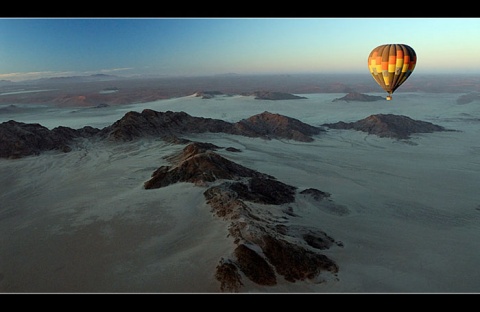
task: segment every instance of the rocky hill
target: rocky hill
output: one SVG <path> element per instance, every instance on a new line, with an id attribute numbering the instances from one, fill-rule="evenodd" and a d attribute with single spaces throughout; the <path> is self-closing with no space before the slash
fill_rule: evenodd
<path id="1" fill-rule="evenodd" d="M 364 102 L 370 102 L 382 100 L 385 100 L 385 98 L 381 96 L 373 96 L 364 94 L 357 92 L 351 92 L 349 93 L 343 97 L 332 100 L 332 102 L 344 101 L 347 102 L 353 101 Z"/>
<path id="2" fill-rule="evenodd" d="M 102 129 L 101 135 L 117 141 L 127 141 L 142 137 L 151 136 L 162 137 L 168 135 L 172 135 L 186 133 L 196 133 L 211 132 L 216 133 L 220 132 L 229 133 L 234 133 L 233 126 L 231 123 L 215 119 L 198 117 L 194 117 L 184 112 L 174 112 L 170 111 L 164 112 L 155 111 L 150 109 L 144 109 L 141 113 L 132 111 L 125 114 L 122 118 L 106 128 Z"/>
<path id="3" fill-rule="evenodd" d="M 15 158 L 32 155 L 38 155 L 41 151 L 54 150 L 61 150 L 67 153 L 76 138 L 91 138 L 106 139 L 114 141 L 128 141 L 145 137 L 158 137 L 169 142 L 184 143 L 184 139 L 179 138 L 184 134 L 193 133 L 223 133 L 268 139 L 288 139 L 306 142 L 313 141 L 312 136 L 323 132 L 322 128 L 309 125 L 292 118 L 267 112 L 262 113 L 240 121 L 236 123 L 232 123 L 217 119 L 190 116 L 184 112 L 161 112 L 147 109 L 140 112 L 129 112 L 111 125 L 101 129 L 90 127 L 85 127 L 81 129 L 73 129 L 61 126 L 51 130 L 38 124 L 28 124 L 12 121 L 5 122 L 0 125 L 0 158 Z"/>
<path id="4" fill-rule="evenodd" d="M 75 138 L 88 138 L 98 134 L 100 130 L 88 126 L 77 130 L 66 127 L 58 127 L 51 130 L 39 124 L 28 124 L 11 120 L 0 124 L 0 158 L 18 158 L 33 155 L 39 155 L 42 151 L 57 150 L 68 153 L 71 149 L 70 145 Z"/>
<path id="5" fill-rule="evenodd" d="M 0 107 L 0 114 L 7 113 L 17 113 L 25 111 L 25 109 L 17 106 L 13 104 L 3 107 Z"/>
<path id="6" fill-rule="evenodd" d="M 467 104 L 476 101 L 480 101 L 480 92 L 470 92 L 472 93 L 465 94 L 460 96 L 457 100 L 457 104 Z"/>
<path id="7" fill-rule="evenodd" d="M 298 141 L 307 142 L 313 141 L 312 135 L 313 136 L 325 131 L 323 128 L 309 125 L 302 122 L 296 119 L 278 114 L 275 114 L 266 111 L 262 113 L 242 120 L 234 124 L 235 134 L 238 134 L 253 137 L 260 137 L 269 139 L 272 138 L 279 138 L 290 139 Z"/>
<path id="8" fill-rule="evenodd" d="M 241 95 L 253 96 L 258 100 L 289 100 L 308 99 L 305 97 L 299 96 L 292 94 L 283 92 L 265 91 L 255 91 L 251 93 L 244 93 Z"/>
<path id="9" fill-rule="evenodd" d="M 230 222 L 227 234 L 233 238 L 232 253 L 219 260 L 215 274 L 216 279 L 220 282 L 220 289 L 224 292 L 236 292 L 242 289 L 244 277 L 262 286 L 272 286 L 278 284 L 279 275 L 289 282 L 308 280 L 317 281 L 321 272 L 330 272 L 335 278 L 339 270 L 338 264 L 320 252 L 334 246 L 343 247 L 342 243 L 336 241 L 320 229 L 288 225 L 287 220 L 292 217 L 298 217 L 290 204 L 294 203 L 296 196 L 311 196 L 311 200 L 319 205 L 336 205 L 328 198 L 330 194 L 311 188 L 298 192 L 297 188 L 279 181 L 274 177 L 232 162 L 214 151 L 222 148 L 206 143 L 193 142 L 186 146 L 181 153 L 168 157 L 173 165 L 160 167 L 153 172 L 151 179 L 145 182 L 144 187 L 148 189 L 160 188 L 179 182 L 187 182 L 206 187 L 204 196 L 214 215 Z M 339 205 L 339 210 L 345 209 Z"/>
<path id="10" fill-rule="evenodd" d="M 225 95 L 220 91 L 199 91 L 195 92 L 195 94 L 196 97 L 200 97 L 203 99 L 210 99 L 216 97 L 214 96 Z"/>
<path id="11" fill-rule="evenodd" d="M 380 137 L 387 137 L 399 139 L 409 139 L 412 134 L 417 133 L 430 133 L 438 131 L 450 131 L 441 126 L 425 121 L 415 120 L 406 116 L 390 114 L 376 114 L 355 122 L 342 122 L 323 124 L 322 126 L 334 129 L 351 129 L 365 132 L 376 135 Z"/>

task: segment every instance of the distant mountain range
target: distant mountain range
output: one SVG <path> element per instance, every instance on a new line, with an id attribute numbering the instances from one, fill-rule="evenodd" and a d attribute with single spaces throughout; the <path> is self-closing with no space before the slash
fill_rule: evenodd
<path id="1" fill-rule="evenodd" d="M 53 83 L 76 82 L 87 82 L 104 81 L 108 81 L 126 79 L 123 77 L 113 75 L 101 74 L 92 74 L 94 75 L 82 76 L 62 76 L 56 77 L 42 78 L 25 81 L 23 83 L 29 82 L 40 83 L 44 82 L 47 83 Z"/>
<path id="2" fill-rule="evenodd" d="M 81 82 L 107 81 L 129 79 L 124 77 L 112 75 L 102 74 L 91 74 L 93 75 L 81 76 L 67 76 L 49 77 L 33 79 L 29 79 L 20 81 L 0 80 L 0 86 L 9 86 L 38 84 L 47 83 L 45 84 L 58 83 Z"/>
<path id="3" fill-rule="evenodd" d="M 336 99 L 348 102 L 361 100 L 358 95 L 368 93 L 372 92 L 380 94 L 384 92 L 369 75 L 355 74 L 330 75 L 324 74 L 282 75 L 239 75 L 235 74 L 206 76 L 202 77 L 140 77 L 131 78 L 102 74 L 97 74 L 88 76 L 74 76 L 45 78 L 16 82 L 5 80 L 0 81 L 0 104 L 30 104 L 35 103 L 66 107 L 77 107 L 141 103 L 171 98 L 202 94 L 205 99 L 215 97 L 214 92 L 205 90 L 216 90 L 219 94 L 230 95 L 236 94 L 245 95 L 254 95 L 257 99 L 268 100 L 279 100 L 296 99 L 306 94 L 317 93 L 344 93 L 357 96 Z M 466 93 L 480 93 L 480 76 L 418 75 L 413 74 L 401 87 L 397 92 Z M 111 88 L 115 88 L 116 92 L 103 92 Z M 469 99 L 460 99 L 461 103 L 472 99 L 471 95 Z"/>

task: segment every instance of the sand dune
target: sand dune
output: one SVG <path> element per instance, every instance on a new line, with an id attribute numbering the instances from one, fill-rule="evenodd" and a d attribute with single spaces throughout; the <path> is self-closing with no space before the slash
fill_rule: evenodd
<path id="1" fill-rule="evenodd" d="M 303 101 L 261 101 L 239 96 L 203 100 L 195 97 L 180 98 L 126 106 L 69 112 L 60 109 L 43 113 L 3 115 L 1 122 L 11 119 L 26 122 L 37 122 L 50 128 L 59 125 L 75 127 L 109 125 L 130 110 L 186 111 L 190 115 L 221 119 L 233 122 L 267 111 L 292 117 L 315 126 L 339 121 L 352 122 L 377 113 L 401 114 L 459 131 L 417 134 L 406 140 L 383 138 L 357 131 L 332 129 L 314 136 L 314 141 L 268 140 L 231 135 L 206 133 L 185 136 L 191 140 L 238 148 L 240 153 L 218 152 L 222 156 L 244 166 L 275 177 L 280 181 L 301 188 L 313 187 L 329 193 L 336 206 L 316 206 L 306 197 L 300 197 L 291 205 L 297 217 L 289 219 L 290 225 L 317 227 L 343 243 L 343 248 L 331 248 L 323 252 L 340 266 L 336 279 L 327 274 L 314 281 L 299 281 L 291 283 L 281 279 L 276 286 L 260 286 L 246 279 L 242 292 L 267 293 L 403 293 L 480 292 L 480 274 L 477 268 L 480 258 L 477 242 L 480 238 L 480 142 L 480 109 L 475 102 L 457 105 L 457 94 L 398 93 L 392 102 L 331 102 L 341 94 L 308 94 Z M 35 156 L 12 160 L 0 159 L 0 292 L 106 292 L 213 293 L 221 291 L 214 274 L 218 260 L 230 252 L 233 239 L 227 235 L 229 222 L 214 216 L 203 195 L 207 186 L 179 183 L 160 189 L 145 190 L 143 186 L 154 170 L 167 163 L 166 156 L 177 153 L 184 147 L 154 139 L 143 139 L 125 143 L 81 141 L 68 153 L 51 151 Z"/>

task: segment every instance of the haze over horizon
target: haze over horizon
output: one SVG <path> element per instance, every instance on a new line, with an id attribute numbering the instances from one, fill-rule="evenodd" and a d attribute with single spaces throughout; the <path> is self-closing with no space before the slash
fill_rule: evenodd
<path id="1" fill-rule="evenodd" d="M 233 73 L 240 74 L 364 73 L 368 76 L 367 58 L 373 48 L 385 43 L 402 43 L 410 45 L 416 51 L 418 59 L 414 74 L 474 74 L 480 70 L 480 44 L 471 38 L 480 38 L 480 18 L 0 18 L 0 80 L 18 81 L 49 77 L 108 74 L 125 77 L 144 76 L 195 76 Z"/>

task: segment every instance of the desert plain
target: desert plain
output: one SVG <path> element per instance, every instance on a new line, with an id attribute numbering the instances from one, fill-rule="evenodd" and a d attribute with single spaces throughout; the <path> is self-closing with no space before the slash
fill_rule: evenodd
<path id="1" fill-rule="evenodd" d="M 22 112 L 0 114 L 0 122 L 11 120 L 28 123 L 38 123 L 50 129 L 59 126 L 78 128 L 89 125 L 100 129 L 112 124 L 130 111 L 145 110 L 185 112 L 189 115 L 235 122 L 263 112 L 285 115 L 315 127 L 340 121 L 353 122 L 375 114 L 395 114 L 430 122 L 455 131 L 414 134 L 408 139 L 385 138 L 355 130 L 328 129 L 314 136 L 312 142 L 248 137 L 221 133 L 186 133 L 183 138 L 237 149 L 236 154 L 222 148 L 216 153 L 241 165 L 272 176 L 279 181 L 301 189 L 314 188 L 330 194 L 330 202 L 320 206 L 301 196 L 287 206 L 294 212 L 284 223 L 320 229 L 340 243 L 320 252 L 338 264 L 338 273 L 323 272 L 314 278 L 292 282 L 278 276 L 275 286 L 260 285 L 244 277 L 240 293 L 474 293 L 480 292 L 480 250 L 478 246 L 480 235 L 480 109 L 478 101 L 458 104 L 459 93 L 397 92 L 392 101 L 356 102 L 333 101 L 346 93 L 319 93 L 297 94 L 307 98 L 300 100 L 258 100 L 251 96 L 225 94 L 206 99 L 190 95 L 139 103 L 92 107 L 25 106 Z M 77 140 L 68 153 L 54 150 L 16 159 L 0 159 L 0 293 L 221 293 L 215 271 L 220 259 L 231 255 L 234 240 L 229 234 L 230 221 L 220 218 L 213 213 L 203 194 L 208 186 L 182 182 L 156 189 L 145 189 L 144 184 L 156 169 L 168 164 L 168 157 L 182 150 L 186 144 L 174 144 L 157 137 L 146 137 L 123 143 L 85 139 Z M 281 219 L 279 207 L 263 205 L 260 213 L 276 222 Z"/>

